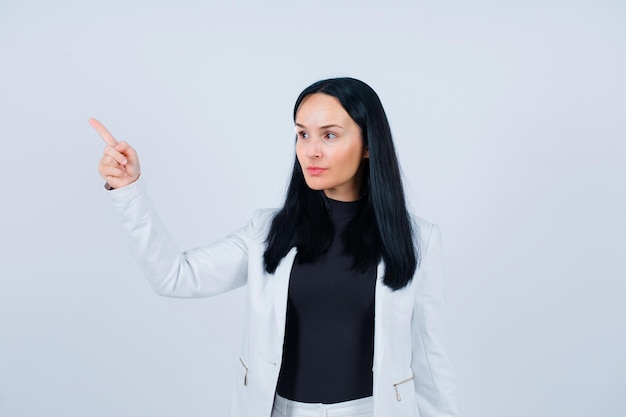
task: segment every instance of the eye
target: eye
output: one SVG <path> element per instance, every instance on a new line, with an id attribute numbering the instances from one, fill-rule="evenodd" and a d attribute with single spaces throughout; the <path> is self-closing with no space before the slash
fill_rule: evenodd
<path id="1" fill-rule="evenodd" d="M 334 139 L 338 136 L 336 134 L 329 132 L 325 135 L 326 140 L 327 139 Z"/>
<path id="2" fill-rule="evenodd" d="M 306 132 L 302 131 L 298 131 L 297 134 L 298 137 L 303 139 L 307 139 L 309 138 L 309 134 Z"/>

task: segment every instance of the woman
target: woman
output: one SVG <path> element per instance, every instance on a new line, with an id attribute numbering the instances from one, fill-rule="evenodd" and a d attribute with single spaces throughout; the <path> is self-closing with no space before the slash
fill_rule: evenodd
<path id="1" fill-rule="evenodd" d="M 302 92 L 295 103 L 296 156 L 291 180 L 282 210 L 259 210 L 245 227 L 210 245 L 181 253 L 166 233 L 146 193 L 136 152 L 125 142 L 118 143 L 102 125 L 93 119 L 89 121 L 107 143 L 99 167 L 114 205 L 121 215 L 123 227 L 129 236 L 132 249 L 150 283 L 159 294 L 174 297 L 199 297 L 216 295 L 246 284 L 246 320 L 237 376 L 231 404 L 231 417 L 325 416 L 428 417 L 457 416 L 454 373 L 443 349 L 445 333 L 441 254 L 438 228 L 422 219 L 408 216 L 398 163 L 386 115 L 377 94 L 366 84 L 353 78 L 337 78 L 316 82 Z"/>

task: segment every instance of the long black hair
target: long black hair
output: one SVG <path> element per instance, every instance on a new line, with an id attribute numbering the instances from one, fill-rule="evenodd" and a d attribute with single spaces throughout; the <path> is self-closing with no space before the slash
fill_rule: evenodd
<path id="1" fill-rule="evenodd" d="M 407 210 L 399 166 L 389 124 L 381 102 L 375 91 L 367 84 L 357 79 L 344 77 L 318 81 L 305 89 L 296 100 L 293 113 L 294 122 L 302 101 L 311 94 L 320 93 L 335 97 L 360 128 L 365 148 L 369 150 L 369 158 L 363 159 L 363 173 L 362 190 L 365 200 L 361 209 L 347 226 L 342 236 L 345 244 L 345 252 L 354 258 L 354 268 L 363 271 L 383 260 L 385 268 L 384 283 L 394 290 L 402 288 L 411 281 L 420 259 L 419 247 L 414 243 L 412 224 Z M 292 248 L 297 247 L 297 262 L 313 262 L 328 248 L 332 240 L 334 228 L 329 215 L 327 202 L 322 191 L 312 190 L 306 184 L 300 163 L 296 156 L 284 206 L 274 217 L 268 234 L 264 256 L 265 269 L 269 273 L 274 273 L 279 263 Z"/>

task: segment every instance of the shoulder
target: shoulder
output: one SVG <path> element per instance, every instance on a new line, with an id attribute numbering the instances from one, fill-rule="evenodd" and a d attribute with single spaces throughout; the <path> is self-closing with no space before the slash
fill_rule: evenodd
<path id="1" fill-rule="evenodd" d="M 258 226 L 262 227 L 269 226 L 273 219 L 280 209 L 274 208 L 264 208 L 262 209 L 258 209 L 254 212 L 252 217 L 250 221 Z"/>
<path id="2" fill-rule="evenodd" d="M 412 222 L 413 227 L 417 229 L 421 229 L 428 230 L 435 226 L 434 223 L 430 222 L 430 221 L 423 218 L 412 213 L 410 213 L 410 217 Z"/>
<path id="3" fill-rule="evenodd" d="M 272 222 L 279 209 L 273 208 L 266 208 L 262 209 L 257 209 L 253 214 L 247 225 L 245 227 L 248 233 L 256 237 L 264 240 L 268 233 Z"/>
<path id="4" fill-rule="evenodd" d="M 422 253 L 428 252 L 433 246 L 437 246 L 439 244 L 441 237 L 440 229 L 437 225 L 412 213 L 410 215 L 413 231 L 415 243 L 419 248 Z"/>

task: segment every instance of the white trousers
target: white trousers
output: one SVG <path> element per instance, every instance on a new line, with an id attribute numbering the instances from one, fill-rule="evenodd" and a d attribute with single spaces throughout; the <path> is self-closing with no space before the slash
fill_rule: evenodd
<path id="1" fill-rule="evenodd" d="M 332 404 L 304 403 L 288 400 L 276 394 L 274 402 L 274 405 L 271 417 L 373 417 L 373 397 L 369 397 Z"/>

